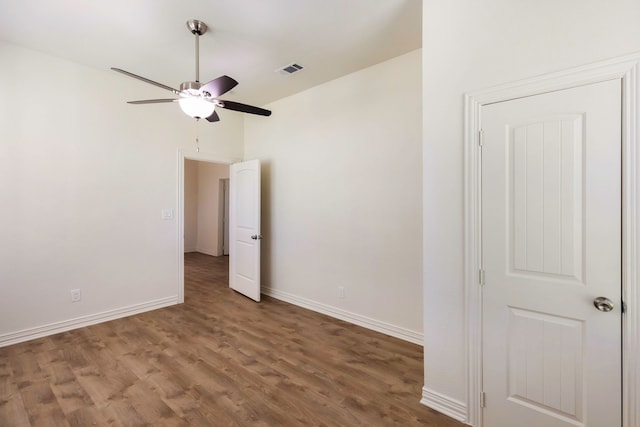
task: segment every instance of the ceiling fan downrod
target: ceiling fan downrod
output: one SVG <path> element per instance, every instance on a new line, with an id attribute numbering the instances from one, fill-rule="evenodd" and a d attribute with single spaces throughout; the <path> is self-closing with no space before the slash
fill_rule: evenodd
<path id="1" fill-rule="evenodd" d="M 199 82 L 199 37 L 207 32 L 208 27 L 204 22 L 193 19 L 189 19 L 186 24 L 191 33 L 195 35 L 195 82 Z"/>

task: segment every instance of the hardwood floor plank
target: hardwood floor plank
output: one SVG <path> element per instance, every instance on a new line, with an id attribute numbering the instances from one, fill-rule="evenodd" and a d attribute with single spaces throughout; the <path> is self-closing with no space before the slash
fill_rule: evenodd
<path id="1" fill-rule="evenodd" d="M 20 393 L 22 397 L 29 419 L 31 426 L 69 426 L 65 416 L 59 405 L 50 385 L 47 381 L 32 383 L 20 389 Z"/>
<path id="2" fill-rule="evenodd" d="M 102 412 L 101 412 L 94 406 L 86 406 L 76 409 L 76 410 L 66 414 L 67 420 L 71 427 L 85 427 L 89 426 L 94 427 L 102 427 L 111 426 L 115 424 L 113 417 L 110 422 L 109 416 Z"/>
<path id="3" fill-rule="evenodd" d="M 0 364 L 0 426 L 30 426 L 30 421 L 19 390 L 13 379 L 6 360 L 3 360 Z"/>
<path id="4" fill-rule="evenodd" d="M 172 381 L 168 376 L 161 372 L 157 372 L 148 376 L 147 380 L 150 385 L 152 391 L 157 394 L 168 407 L 178 416 L 183 419 L 187 419 L 187 415 L 190 411 L 198 409 L 199 405 L 188 393 L 193 385 L 186 386 L 178 382 Z"/>
<path id="5" fill-rule="evenodd" d="M 59 360 L 56 355 L 54 361 L 43 366 L 43 370 L 47 372 L 47 377 L 52 391 L 62 411 L 66 414 L 72 413 L 78 409 L 94 404 L 91 399 L 77 380 L 76 376 L 68 364 L 63 360 L 63 354 Z M 58 354 L 62 354 L 61 351 L 54 351 Z"/>
<path id="6" fill-rule="evenodd" d="M 423 379 L 422 347 L 267 297 L 258 304 L 228 288 L 228 258 L 191 253 L 185 255 L 185 303 L 0 349 L 0 426 L 68 425 L 73 426 L 296 426 L 419 426 L 458 427 L 462 424 L 419 404 Z"/>
<path id="7" fill-rule="evenodd" d="M 132 402 L 133 406 L 143 419 L 148 420 L 155 420 L 156 423 L 162 425 L 178 425 L 187 426 L 186 420 L 181 420 L 180 418 L 145 381 L 140 380 L 126 390 L 123 394 L 128 402 Z"/>
<path id="8" fill-rule="evenodd" d="M 107 420 L 108 425 L 112 426 L 127 427 L 152 425 L 156 423 L 156 420 L 147 420 L 143 419 L 130 402 L 127 402 L 123 400 L 117 400 L 111 402 L 99 410 L 99 420 Z"/>

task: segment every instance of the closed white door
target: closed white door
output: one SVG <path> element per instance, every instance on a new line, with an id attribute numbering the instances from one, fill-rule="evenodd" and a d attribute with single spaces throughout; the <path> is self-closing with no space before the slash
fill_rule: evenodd
<path id="1" fill-rule="evenodd" d="M 230 168 L 229 219 L 229 230 L 230 250 L 229 287 L 256 301 L 260 301 L 260 242 L 262 238 L 260 231 L 260 164 L 257 159 L 245 162 L 232 164 Z"/>
<path id="2" fill-rule="evenodd" d="M 483 427 L 561 427 L 572 426 L 615 427 L 621 424 L 621 81 L 613 80 L 489 105 L 481 109 L 483 144 L 481 151 L 482 239 L 483 293 L 483 388 L 485 401 Z M 605 297 L 613 303 L 612 311 L 600 311 L 593 305 L 597 297 Z M 599 307 L 605 310 L 610 306 L 605 300 Z"/>

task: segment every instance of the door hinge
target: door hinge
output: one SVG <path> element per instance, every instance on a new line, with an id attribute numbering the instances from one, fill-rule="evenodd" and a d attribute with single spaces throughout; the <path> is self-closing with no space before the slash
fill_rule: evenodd
<path id="1" fill-rule="evenodd" d="M 478 145 L 481 147 L 483 147 L 484 133 L 484 132 L 481 128 L 478 132 Z"/>
<path id="2" fill-rule="evenodd" d="M 480 286 L 483 286 L 485 283 L 485 272 L 483 269 L 479 269 L 478 274 L 478 282 Z"/>
<path id="3" fill-rule="evenodd" d="M 487 407 L 486 406 L 486 394 L 485 392 L 481 392 L 480 395 L 480 406 L 483 408 Z"/>

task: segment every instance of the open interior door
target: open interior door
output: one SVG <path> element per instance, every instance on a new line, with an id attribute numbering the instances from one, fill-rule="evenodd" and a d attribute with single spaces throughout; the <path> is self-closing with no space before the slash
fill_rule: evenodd
<path id="1" fill-rule="evenodd" d="M 229 229 L 230 237 L 230 268 L 229 287 L 256 301 L 260 301 L 260 242 L 262 238 L 260 231 L 260 164 L 258 160 L 253 160 L 230 165 Z"/>

